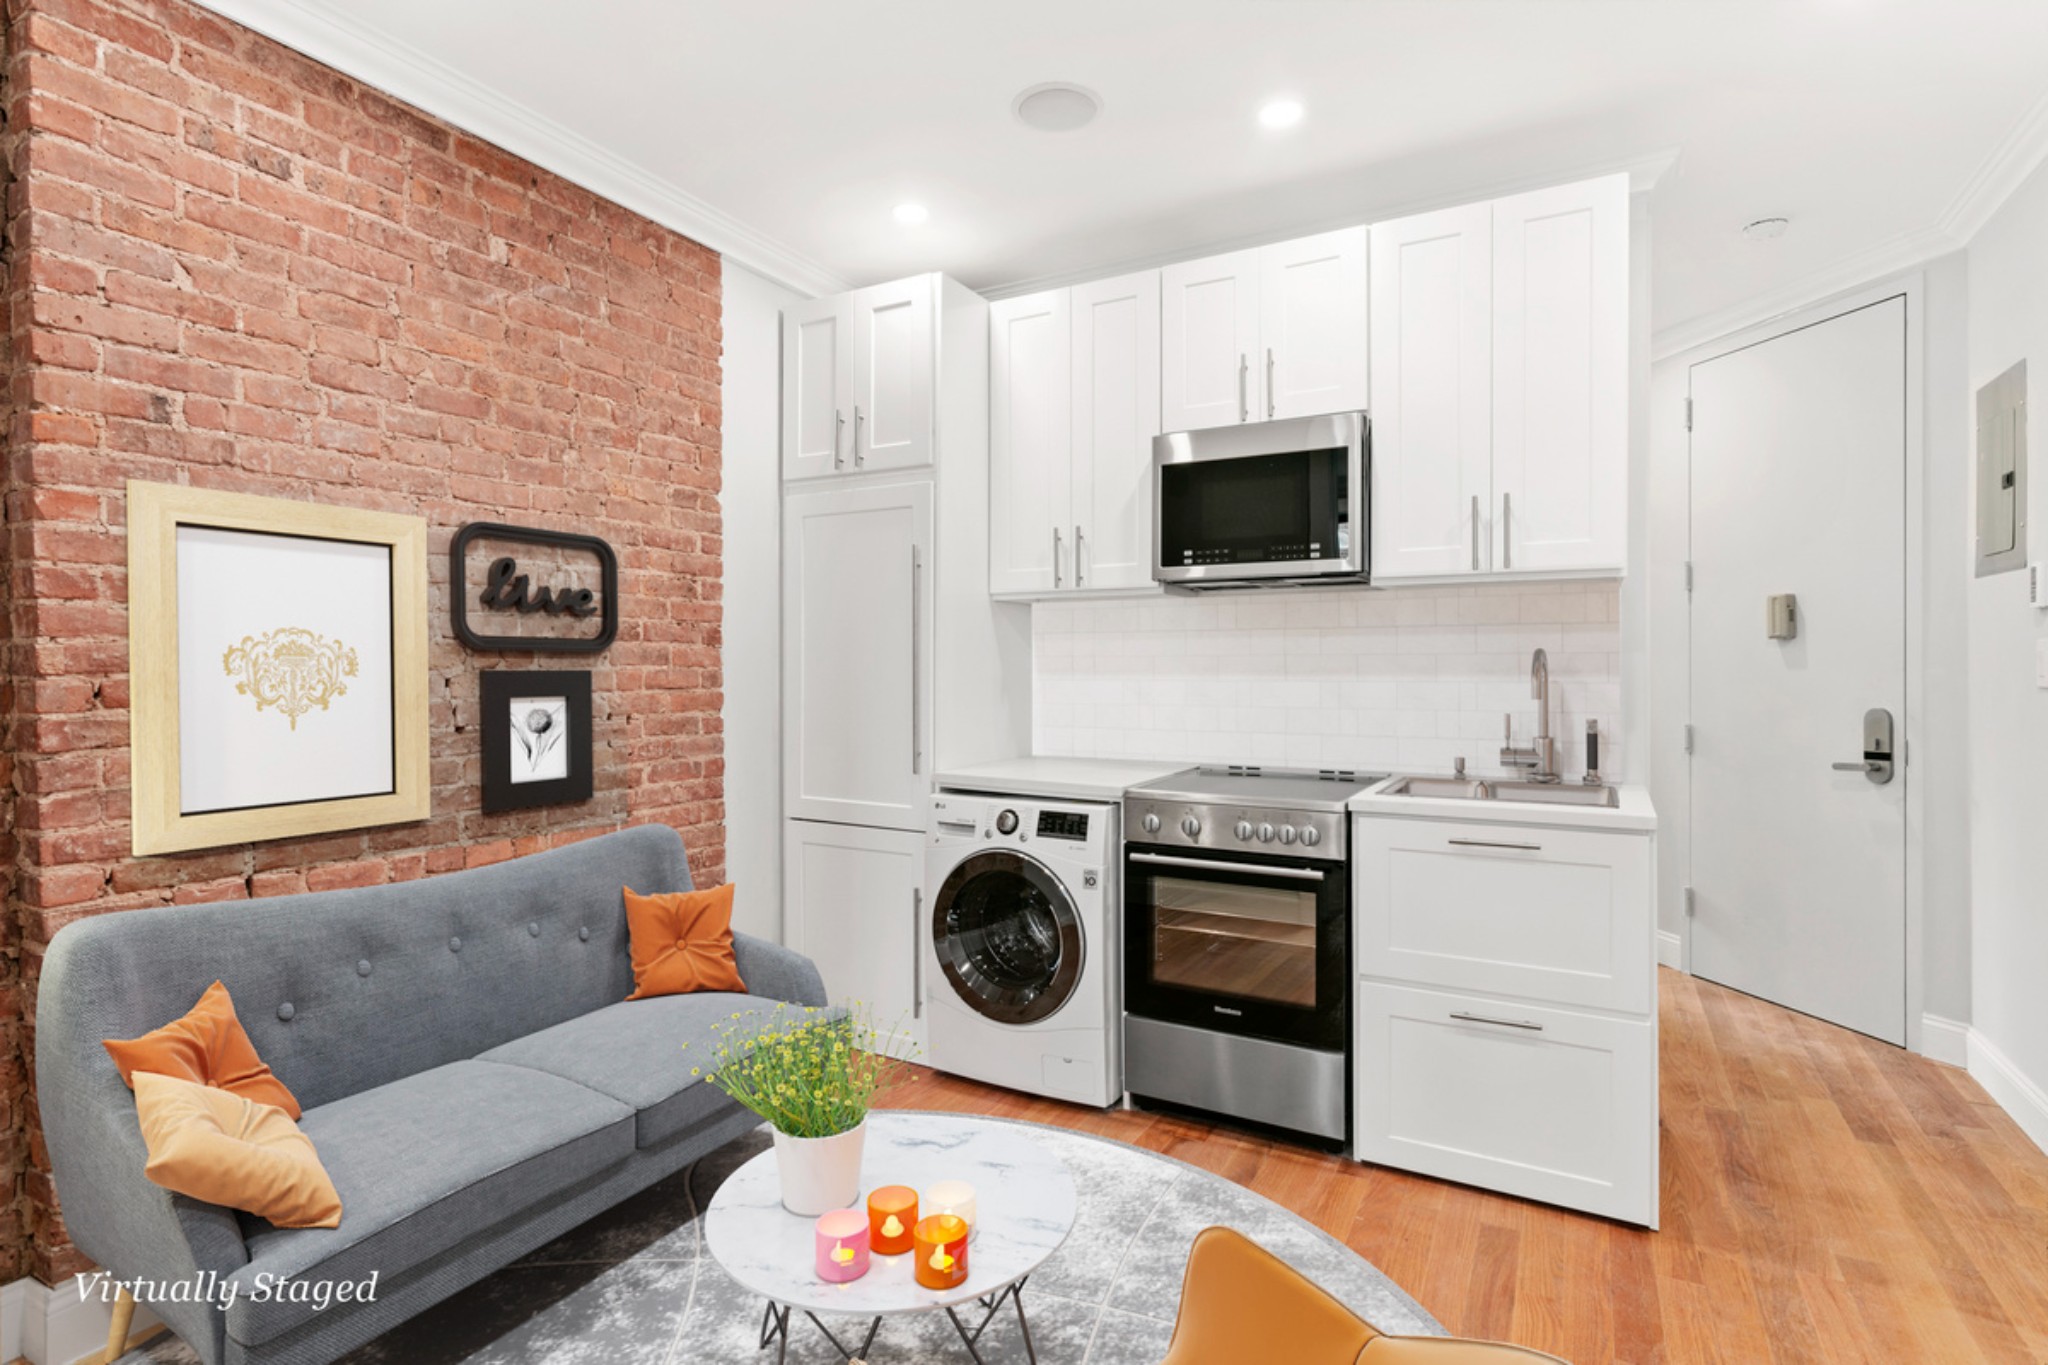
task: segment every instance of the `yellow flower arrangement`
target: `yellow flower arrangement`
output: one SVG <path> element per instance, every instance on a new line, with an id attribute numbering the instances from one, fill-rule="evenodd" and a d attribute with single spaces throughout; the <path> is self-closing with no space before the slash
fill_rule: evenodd
<path id="1" fill-rule="evenodd" d="M 908 1049 L 895 1028 L 883 1035 L 859 1010 L 824 1010 L 778 1004 L 772 1012 L 742 1011 L 713 1028 L 718 1040 L 711 1046 L 709 1082 L 789 1136 L 808 1138 L 828 1137 L 853 1129 L 865 1118 L 873 1097 L 891 1078 L 900 1064 L 890 1053 Z"/>

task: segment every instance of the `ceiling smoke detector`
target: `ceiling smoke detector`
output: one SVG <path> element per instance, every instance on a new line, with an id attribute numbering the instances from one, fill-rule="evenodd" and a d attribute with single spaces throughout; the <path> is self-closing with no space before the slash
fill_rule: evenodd
<path id="1" fill-rule="evenodd" d="M 1749 222 L 1742 227 L 1741 232 L 1746 239 L 1755 242 L 1772 241 L 1782 237 L 1790 226 L 1790 220 L 1785 217 L 1766 217 Z"/>
<path id="2" fill-rule="evenodd" d="M 1101 110 L 1101 99 L 1093 92 L 1081 86 L 1063 82 L 1049 82 L 1033 86 L 1020 93 L 1013 103 L 1013 111 L 1018 119 L 1029 127 L 1046 132 L 1065 132 L 1077 130 L 1091 123 Z"/>

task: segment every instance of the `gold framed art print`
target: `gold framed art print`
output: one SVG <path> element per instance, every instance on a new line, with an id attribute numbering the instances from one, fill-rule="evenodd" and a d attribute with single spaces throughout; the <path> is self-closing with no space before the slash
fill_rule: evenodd
<path id="1" fill-rule="evenodd" d="M 127 485 L 133 852 L 141 856 L 424 820 L 429 813 L 426 523 L 419 517 L 132 481 Z"/>

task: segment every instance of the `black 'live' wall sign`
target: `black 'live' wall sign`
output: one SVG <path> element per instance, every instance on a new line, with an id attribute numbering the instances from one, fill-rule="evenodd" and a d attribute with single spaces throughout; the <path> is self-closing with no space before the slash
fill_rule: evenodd
<path id="1" fill-rule="evenodd" d="M 453 539 L 450 555 L 451 611 L 455 633 L 463 643 L 474 650 L 601 653 L 618 634 L 617 559 L 610 545 L 599 537 L 493 523 L 473 523 L 463 526 Z M 601 582 L 598 590 L 536 583 L 513 554 L 493 559 L 480 586 L 471 585 L 466 568 L 467 550 L 479 540 L 592 554 L 600 566 Z M 485 634 L 475 629 L 469 620 L 472 608 L 530 615 L 538 613 L 575 622 L 600 617 L 600 629 L 595 635 Z"/>

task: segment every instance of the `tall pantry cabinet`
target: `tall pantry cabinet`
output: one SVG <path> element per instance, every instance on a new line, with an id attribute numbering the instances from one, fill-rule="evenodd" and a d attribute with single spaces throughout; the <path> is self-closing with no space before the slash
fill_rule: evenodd
<path id="1" fill-rule="evenodd" d="M 934 770 L 1026 753 L 1029 745 L 1029 608 L 990 600 L 988 572 L 989 306 L 954 280 L 931 274 L 794 305 L 783 314 L 783 666 L 784 940 L 817 961 L 833 1002 L 858 1001 L 883 1029 L 901 1025 L 911 1042 L 922 1042 L 923 989 L 918 955 L 925 811 Z"/>

